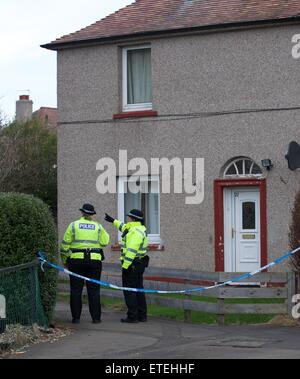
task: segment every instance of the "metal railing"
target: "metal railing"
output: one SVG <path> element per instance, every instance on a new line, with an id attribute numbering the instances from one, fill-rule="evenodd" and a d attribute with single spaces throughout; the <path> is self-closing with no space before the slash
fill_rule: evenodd
<path id="1" fill-rule="evenodd" d="M 4 296 L 6 300 L 6 320 L 7 324 L 14 324 L 31 325 L 35 323 L 46 324 L 45 314 L 41 302 L 38 273 L 39 265 L 38 259 L 32 262 L 11 267 L 3 268 L 0 269 L 0 294 Z"/>

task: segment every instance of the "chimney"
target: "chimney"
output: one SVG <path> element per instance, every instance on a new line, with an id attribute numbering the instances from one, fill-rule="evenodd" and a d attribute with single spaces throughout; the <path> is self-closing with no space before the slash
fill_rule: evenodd
<path id="1" fill-rule="evenodd" d="M 31 119 L 32 117 L 33 106 L 33 102 L 30 100 L 29 95 L 21 95 L 16 103 L 16 121 L 19 122 L 25 122 Z"/>

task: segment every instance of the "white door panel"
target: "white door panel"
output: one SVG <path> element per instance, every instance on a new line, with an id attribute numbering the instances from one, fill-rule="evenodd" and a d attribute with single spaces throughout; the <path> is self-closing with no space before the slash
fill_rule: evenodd
<path id="1" fill-rule="evenodd" d="M 230 272 L 249 272 L 258 269 L 261 263 L 260 259 L 260 194 L 258 188 L 255 187 L 250 189 L 246 188 L 226 188 L 224 191 L 224 234 L 225 256 L 225 271 Z"/>
<path id="2" fill-rule="evenodd" d="M 240 245 L 240 263 L 258 263 L 259 259 L 258 250 L 257 251 L 257 246 L 252 244 L 241 242 Z"/>

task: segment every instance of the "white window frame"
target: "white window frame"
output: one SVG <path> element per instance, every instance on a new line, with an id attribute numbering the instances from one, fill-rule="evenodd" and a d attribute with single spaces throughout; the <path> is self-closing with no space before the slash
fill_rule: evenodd
<path id="1" fill-rule="evenodd" d="M 125 206 L 125 184 L 129 182 L 129 177 L 125 177 L 123 176 L 118 178 L 118 219 L 122 222 L 126 222 L 126 220 L 124 220 Z M 158 223 L 159 233 L 157 234 L 148 234 L 148 239 L 149 243 L 161 244 L 160 231 L 160 193 L 159 191 L 158 202 Z M 158 189 L 160 189 L 160 183 L 159 176 L 139 176 L 139 181 L 156 182 L 158 185 Z M 119 241 L 120 243 L 122 239 L 121 236 L 122 233 L 119 232 Z"/>
<path id="2" fill-rule="evenodd" d="M 127 75 L 128 71 L 128 51 L 144 49 L 150 49 L 151 51 L 151 45 L 140 45 L 142 46 L 128 47 L 123 48 L 122 57 L 122 62 L 123 70 L 122 74 L 123 82 L 122 87 L 123 85 L 123 112 L 137 111 L 146 110 L 152 110 L 153 108 L 152 102 L 150 103 L 128 104 L 128 79 Z"/>

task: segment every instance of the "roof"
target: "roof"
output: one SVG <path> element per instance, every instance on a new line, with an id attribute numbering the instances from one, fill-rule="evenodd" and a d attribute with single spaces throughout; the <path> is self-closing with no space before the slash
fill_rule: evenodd
<path id="1" fill-rule="evenodd" d="M 33 113 L 33 117 L 37 117 L 43 122 L 45 127 L 49 130 L 55 132 L 57 131 L 58 121 L 58 117 L 57 108 L 45 107 L 41 107 L 41 108 Z"/>
<path id="2" fill-rule="evenodd" d="M 147 33 L 162 32 L 211 26 L 246 23 L 252 22 L 289 19 L 300 16 L 300 0 L 137 0 L 132 4 L 127 6 L 99 21 L 78 31 L 62 37 L 48 44 L 41 46 L 43 47 L 55 50 L 68 45 L 72 44 L 110 39 L 114 39 L 127 36 L 136 36 Z"/>

